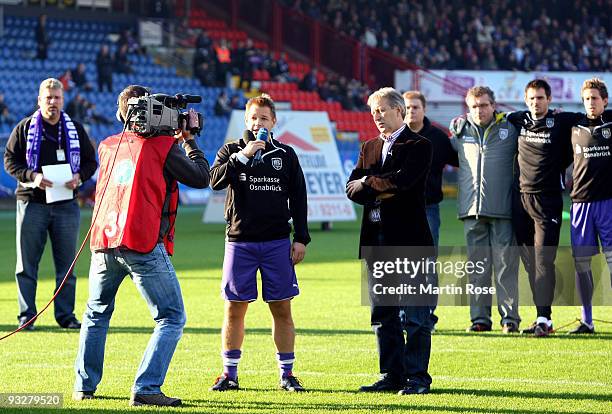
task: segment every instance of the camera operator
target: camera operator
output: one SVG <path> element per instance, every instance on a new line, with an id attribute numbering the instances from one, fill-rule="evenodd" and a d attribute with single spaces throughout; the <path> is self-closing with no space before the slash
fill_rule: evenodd
<path id="1" fill-rule="evenodd" d="M 169 257 L 173 252 L 174 226 L 178 203 L 178 181 L 191 187 L 204 188 L 209 185 L 209 164 L 183 122 L 175 137 L 160 133 L 145 136 L 134 132 L 125 132 L 122 143 L 119 135 L 110 136 L 99 144 L 100 172 L 97 184 L 91 240 L 90 293 L 83 319 L 79 348 L 75 365 L 76 377 L 73 399 L 78 400 L 92 399 L 102 376 L 105 341 L 110 319 L 113 312 L 115 295 L 124 277 L 128 274 L 147 303 L 156 326 L 143 357 L 134 382 L 130 405 L 180 406 L 182 400 L 165 396 L 160 389 L 186 320 L 181 291 L 177 277 Z M 122 91 L 118 100 L 118 118 L 130 120 L 130 127 L 134 128 L 128 109 L 129 98 L 148 95 L 148 89 L 132 84 Z M 177 144 L 182 142 L 186 155 L 181 151 Z"/>

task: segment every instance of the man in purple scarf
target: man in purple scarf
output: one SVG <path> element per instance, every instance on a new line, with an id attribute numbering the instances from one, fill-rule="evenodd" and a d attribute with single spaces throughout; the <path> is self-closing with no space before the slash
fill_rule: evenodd
<path id="1" fill-rule="evenodd" d="M 16 275 L 19 309 L 19 326 L 26 325 L 37 313 L 35 301 L 39 265 L 48 235 L 51 241 L 53 258 L 55 266 L 56 291 L 69 269 L 75 254 L 80 220 L 80 211 L 76 198 L 77 188 L 94 174 L 97 167 L 94 149 L 84 128 L 62 111 L 64 101 L 62 84 L 56 79 L 50 78 L 42 82 L 39 89 L 38 103 L 39 109 L 32 115 L 19 122 L 12 132 L 7 143 L 4 158 L 5 170 L 19 182 L 16 191 L 17 204 L 16 211 L 16 244 L 17 252 Z M 74 315 L 76 277 L 72 272 L 54 303 L 55 319 L 61 327 L 69 329 L 80 329 L 80 323 Z M 66 182 L 53 182 L 42 174 L 42 166 L 69 164 L 73 178 Z M 54 186 L 64 186 L 73 190 L 73 199 L 47 203 L 45 190 Z M 34 330 L 33 321 L 25 329 Z"/>

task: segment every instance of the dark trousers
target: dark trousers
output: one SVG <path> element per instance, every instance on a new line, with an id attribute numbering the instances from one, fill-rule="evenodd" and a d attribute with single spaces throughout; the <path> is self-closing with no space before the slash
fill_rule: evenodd
<path id="1" fill-rule="evenodd" d="M 39 264 L 42 256 L 48 236 L 51 242 L 53 260 L 55 265 L 56 292 L 68 269 L 75 255 L 80 219 L 80 212 L 76 199 L 65 203 L 45 204 L 21 200 L 17 200 L 16 215 L 16 244 L 17 248 L 16 277 L 18 294 L 19 312 L 18 318 L 31 319 L 37 312 L 35 300 L 37 287 Z M 54 301 L 55 320 L 62 325 L 75 318 L 74 312 L 76 284 L 76 277 L 73 271 L 68 278 L 60 293 Z"/>
<path id="2" fill-rule="evenodd" d="M 419 385 L 429 387 L 432 381 L 431 377 L 428 373 L 428 369 L 431 347 L 431 331 L 430 308 L 425 306 L 410 306 L 406 307 L 396 306 L 371 306 L 371 325 L 376 336 L 379 361 L 380 373 L 390 377 L 393 381 L 402 382 L 406 381 Z M 404 338 L 404 329 L 407 333 Z"/>
<path id="3" fill-rule="evenodd" d="M 108 92 L 112 92 L 112 74 L 108 75 L 100 75 L 99 73 L 98 78 L 98 91 L 103 93 L 106 88 Z"/>
<path id="4" fill-rule="evenodd" d="M 559 241 L 562 218 L 563 201 L 561 192 L 555 193 L 521 193 L 515 192 L 513 204 L 513 224 L 522 262 L 528 275 L 534 302 L 537 309 L 537 315 L 550 319 L 556 281 L 555 262 Z"/>

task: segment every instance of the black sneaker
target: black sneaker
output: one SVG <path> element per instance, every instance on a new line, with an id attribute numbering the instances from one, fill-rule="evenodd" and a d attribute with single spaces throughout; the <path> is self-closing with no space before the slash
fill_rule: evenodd
<path id="1" fill-rule="evenodd" d="M 359 389 L 359 392 L 387 392 L 391 391 L 396 392 L 403 389 L 404 385 L 399 381 L 394 380 L 388 376 L 382 376 L 381 379 L 370 385 L 361 386 Z"/>
<path id="2" fill-rule="evenodd" d="M 214 385 L 208 390 L 213 391 L 220 391 L 237 390 L 239 389 L 238 378 L 234 379 L 230 379 L 227 375 L 223 374 L 216 378 Z"/>
<path id="3" fill-rule="evenodd" d="M 547 336 L 553 331 L 553 327 L 551 323 L 550 327 L 547 323 L 539 323 L 535 322 L 527 328 L 521 331 L 522 334 L 538 336 L 538 337 Z"/>
<path id="4" fill-rule="evenodd" d="M 178 398 L 169 397 L 161 392 L 157 394 L 132 394 L 129 404 L 132 406 L 142 406 L 147 405 L 167 407 L 177 407 L 182 405 L 182 401 Z"/>
<path id="5" fill-rule="evenodd" d="M 550 335 L 552 332 L 553 328 L 546 323 L 539 323 L 535 326 L 534 331 L 534 336 L 539 337 L 544 337 Z"/>
<path id="6" fill-rule="evenodd" d="M 78 330 L 81 328 L 81 322 L 79 321 L 75 318 L 61 324 L 60 326 L 65 329 Z"/>
<path id="7" fill-rule="evenodd" d="M 581 321 L 579 326 L 576 328 L 568 332 L 568 334 L 593 334 L 595 333 L 594 326 L 590 326 L 585 323 Z"/>
<path id="8" fill-rule="evenodd" d="M 516 324 L 512 322 L 508 322 L 504 324 L 503 323 L 502 331 L 504 334 L 517 333 L 519 332 L 519 330 Z"/>
<path id="9" fill-rule="evenodd" d="M 292 392 L 304 392 L 305 390 L 298 379 L 294 375 L 289 375 L 280 379 L 280 388 L 287 391 Z"/>
<path id="10" fill-rule="evenodd" d="M 466 332 L 486 332 L 491 331 L 491 326 L 489 325 L 478 323 L 473 323 L 471 326 L 466 329 Z"/>
<path id="11" fill-rule="evenodd" d="M 18 327 L 20 328 L 22 327 L 32 319 L 25 316 L 19 318 L 19 322 Z M 31 323 L 21 330 L 24 331 L 35 331 L 34 322 L 33 320 Z"/>
<path id="12" fill-rule="evenodd" d="M 413 395 L 426 394 L 430 391 L 429 387 L 423 385 L 419 385 L 415 383 L 411 382 L 408 382 L 408 383 L 405 388 L 404 388 L 398 392 L 398 395 Z"/>

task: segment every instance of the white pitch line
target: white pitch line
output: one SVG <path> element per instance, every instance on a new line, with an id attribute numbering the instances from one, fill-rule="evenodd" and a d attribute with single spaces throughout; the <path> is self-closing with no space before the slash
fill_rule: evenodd
<path id="1" fill-rule="evenodd" d="M 438 381 L 455 383 L 468 382 L 477 382 L 483 384 L 488 382 L 555 385 L 580 386 L 611 387 L 612 384 L 601 382 L 576 381 L 563 379 L 553 379 L 549 380 L 543 379 L 511 378 L 485 377 L 459 377 L 434 375 L 433 379 Z M 299 371 L 300 376 L 322 376 L 345 377 L 376 377 L 376 373 L 352 373 L 348 372 L 344 373 L 335 372 L 333 373 L 317 371 L 303 371 Z M 73 365 L 39 364 L 13 364 L 30 369 L 71 369 Z M 185 367 L 175 368 L 176 371 L 185 372 L 215 373 L 217 370 L 210 368 Z M 274 375 L 279 372 L 276 370 L 241 370 L 240 372 L 245 375 Z M 126 371 L 134 371 L 137 367 L 131 367 L 108 365 L 105 370 Z"/>

